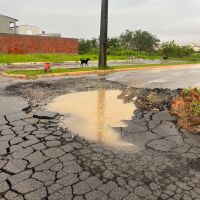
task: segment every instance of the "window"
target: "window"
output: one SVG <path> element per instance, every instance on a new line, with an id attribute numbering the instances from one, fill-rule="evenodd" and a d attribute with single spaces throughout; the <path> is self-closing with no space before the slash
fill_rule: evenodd
<path id="1" fill-rule="evenodd" d="M 13 31 L 15 30 L 15 23 L 14 22 L 10 22 L 10 30 Z"/>

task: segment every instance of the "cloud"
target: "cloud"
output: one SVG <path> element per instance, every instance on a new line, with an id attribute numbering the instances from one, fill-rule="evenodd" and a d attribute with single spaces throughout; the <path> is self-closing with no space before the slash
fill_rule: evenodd
<path id="1" fill-rule="evenodd" d="M 125 0 L 109 0 L 109 36 L 117 36 L 126 29 L 136 30 L 139 29 L 147 30 L 160 37 L 162 41 L 169 40 L 175 40 L 181 43 L 186 43 L 195 42 L 200 43 L 200 30 L 199 26 L 200 20 L 199 12 L 200 2 L 199 0 Z M 20 20 L 18 24 L 29 24 L 37 26 L 48 32 L 60 32 L 63 36 L 72 37 L 85 38 L 98 37 L 99 33 L 100 12 L 101 0 L 75 0 L 71 1 L 67 0 L 52 1 L 46 0 L 20 0 L 16 1 L 10 0 L 0 0 L 1 7 L 0 8 L 0 13 L 11 16 Z"/>

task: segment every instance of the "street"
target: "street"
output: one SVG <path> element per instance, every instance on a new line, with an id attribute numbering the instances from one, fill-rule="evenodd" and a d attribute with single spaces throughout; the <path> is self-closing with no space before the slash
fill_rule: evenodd
<path id="1" fill-rule="evenodd" d="M 108 62 L 108 66 L 123 66 L 123 65 L 127 66 L 131 65 L 148 64 L 164 64 L 177 63 L 181 63 L 182 61 L 164 60 L 152 60 L 136 59 L 132 59 L 134 60 L 109 61 Z M 0 72 L 2 72 L 8 70 L 24 70 L 39 69 L 43 69 L 44 64 L 40 63 L 36 64 L 38 63 L 28 64 L 30 63 L 25 64 L 21 63 L 22 64 L 18 63 L 19 64 L 15 64 L 1 65 L 0 63 Z M 52 67 L 55 68 L 80 68 L 80 61 L 68 61 L 64 63 L 52 63 Z M 96 61 L 90 61 L 87 67 L 96 67 L 98 66 L 98 62 Z"/>
<path id="2" fill-rule="evenodd" d="M 175 89 L 200 85 L 200 64 L 161 69 L 141 70 L 114 73 L 105 75 L 92 75 L 82 76 L 45 78 L 38 80 L 32 80 L 14 79 L 0 76 L 0 200 L 47 200 L 85 200 L 105 200 L 109 199 L 114 200 L 160 200 L 164 199 L 179 200 L 200 200 L 200 136 L 190 134 L 176 126 L 176 117 L 171 115 L 168 105 L 174 96 L 178 94 L 178 90 L 169 90 L 164 88 Z M 95 91 L 100 89 L 109 90 L 117 89 L 125 94 L 120 96 L 122 100 L 128 99 L 136 105 L 132 118 L 124 122 L 128 125 L 124 127 L 113 127 L 120 135 L 123 140 L 139 147 L 138 151 L 114 148 L 111 146 L 96 142 L 72 133 L 68 130 L 60 127 L 61 114 L 56 112 L 48 112 L 45 107 L 56 98 L 62 95 L 87 91 Z M 150 109 L 146 108 L 146 97 L 150 94 L 155 94 L 161 104 Z M 145 90 L 147 89 L 161 88 L 156 90 Z"/>
<path id="3" fill-rule="evenodd" d="M 107 76 L 106 77 L 107 80 L 118 81 L 131 87 L 137 87 L 146 88 L 144 87 L 153 88 L 168 88 L 173 89 L 189 87 L 199 87 L 200 85 L 200 65 L 187 65 L 185 66 L 177 66 L 173 68 L 161 69 L 145 70 L 131 71 L 118 73 L 114 73 Z"/>

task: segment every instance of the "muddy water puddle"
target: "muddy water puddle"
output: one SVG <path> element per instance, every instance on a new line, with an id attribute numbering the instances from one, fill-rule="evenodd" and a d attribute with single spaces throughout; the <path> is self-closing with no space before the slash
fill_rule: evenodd
<path id="1" fill-rule="evenodd" d="M 129 148 L 136 147 L 134 144 L 127 142 L 120 138 L 120 134 L 111 127 L 123 127 L 127 125 L 122 120 L 131 120 L 135 107 L 132 103 L 123 103 L 123 100 L 117 98 L 122 92 L 118 90 L 106 90 L 100 89 L 102 90 L 75 93 L 68 94 L 55 98 L 54 101 L 49 104 L 47 108 L 50 111 L 57 112 L 61 114 L 68 115 L 62 121 L 62 126 L 63 126 L 72 132 L 90 140 L 95 141 L 99 143 L 103 143 L 114 147 L 125 148 Z"/>

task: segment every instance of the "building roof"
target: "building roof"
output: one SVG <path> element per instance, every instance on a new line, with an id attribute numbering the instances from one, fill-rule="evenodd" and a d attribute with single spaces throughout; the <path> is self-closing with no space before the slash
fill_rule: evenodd
<path id="1" fill-rule="evenodd" d="M 41 29 L 39 27 L 31 25 L 25 25 L 27 24 L 23 25 L 19 25 L 16 27 L 27 27 Z"/>
<path id="2" fill-rule="evenodd" d="M 0 14 L 0 16 L 2 16 L 13 20 L 18 21 L 17 19 L 4 15 Z"/>

